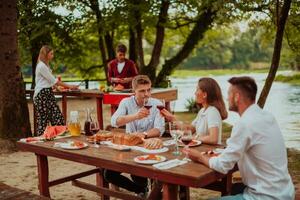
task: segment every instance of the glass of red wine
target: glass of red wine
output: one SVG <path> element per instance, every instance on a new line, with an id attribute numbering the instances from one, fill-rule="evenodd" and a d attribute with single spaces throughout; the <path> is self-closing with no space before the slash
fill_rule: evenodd
<path id="1" fill-rule="evenodd" d="M 189 146 L 190 142 L 194 139 L 193 138 L 191 130 L 185 130 L 184 133 L 181 138 L 181 142 L 186 146 L 183 148 L 189 148 Z M 187 154 L 186 154 L 184 159 L 182 160 L 187 160 L 187 161 L 191 160 L 187 157 Z"/>
<path id="2" fill-rule="evenodd" d="M 150 111 L 150 110 L 152 107 L 152 105 L 150 105 L 149 100 L 149 98 L 144 98 L 143 107 L 144 107 Z M 147 120 L 150 124 L 152 121 L 150 118 L 150 114 L 147 118 Z"/>
<path id="3" fill-rule="evenodd" d="M 96 135 L 99 130 L 100 130 L 99 125 L 97 121 L 91 121 L 90 124 L 90 131 L 94 136 L 94 147 L 98 148 L 99 146 L 97 143 Z"/>
<path id="4" fill-rule="evenodd" d="M 163 98 L 161 101 L 162 104 L 160 105 L 155 106 L 158 107 L 156 108 L 160 110 L 159 111 L 163 110 L 165 107 L 165 101 Z"/>

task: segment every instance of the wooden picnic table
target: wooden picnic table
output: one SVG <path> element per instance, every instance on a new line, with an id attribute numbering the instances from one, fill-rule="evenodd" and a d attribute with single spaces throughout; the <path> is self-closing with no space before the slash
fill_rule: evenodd
<path id="1" fill-rule="evenodd" d="M 79 137 L 65 138 L 52 141 L 48 141 L 43 143 L 29 143 L 17 142 L 18 148 L 23 151 L 27 151 L 35 153 L 37 157 L 37 161 L 39 185 L 39 191 L 42 196 L 50 197 L 49 187 L 69 181 L 74 185 L 85 189 L 100 193 L 102 199 L 109 199 L 108 195 L 123 199 L 141 199 L 141 198 L 122 192 L 112 190 L 108 188 L 108 184 L 103 178 L 102 173 L 102 169 L 107 169 L 131 174 L 152 179 L 160 183 L 163 189 L 163 200 L 174 200 L 178 199 L 178 187 L 185 188 L 186 195 L 180 199 L 189 199 L 189 187 L 193 187 L 197 188 L 204 187 L 223 178 L 223 190 L 229 195 L 231 188 L 232 171 L 225 175 L 217 172 L 201 164 L 192 162 L 166 170 L 159 170 L 150 165 L 144 165 L 133 162 L 134 157 L 145 154 L 145 153 L 133 150 L 128 152 L 124 152 L 112 149 L 104 145 L 100 145 L 100 149 L 92 146 L 78 150 L 67 150 L 57 147 L 53 147 L 55 142 L 63 142 L 70 139 L 83 141 L 87 141 L 85 136 Z M 95 169 L 55 180 L 49 181 L 48 156 L 55 157 L 61 159 L 68 160 L 93 166 Z M 96 185 L 85 183 L 76 179 L 96 173 Z M 185 155 L 177 156 L 172 155 L 173 148 L 171 146 L 168 152 L 158 154 L 166 157 L 168 160 L 176 158 L 182 159 Z M 196 148 L 200 151 L 206 151 L 216 147 L 209 145 L 201 145 Z M 158 189 L 154 187 L 148 199 L 154 199 Z"/>
<path id="2" fill-rule="evenodd" d="M 96 103 L 97 117 L 100 128 L 100 129 L 104 129 L 103 118 L 103 104 L 110 104 L 112 113 L 115 111 L 116 107 L 123 98 L 133 95 L 133 93 L 131 92 L 124 93 L 118 92 L 114 92 L 104 93 L 101 91 L 97 89 L 82 89 L 84 90 L 76 91 L 54 91 L 54 95 L 62 96 L 62 113 L 66 123 L 67 117 L 67 101 L 68 97 L 83 97 L 94 98 L 96 99 Z M 170 101 L 177 100 L 177 89 L 175 88 L 165 88 L 167 89 L 159 88 L 154 88 L 152 91 L 152 97 L 160 99 L 165 99 L 166 105 L 168 109 L 169 107 Z M 36 133 L 36 121 L 35 108 L 34 111 L 34 133 Z M 33 96 L 34 92 L 34 90 L 26 90 L 26 94 Z"/>

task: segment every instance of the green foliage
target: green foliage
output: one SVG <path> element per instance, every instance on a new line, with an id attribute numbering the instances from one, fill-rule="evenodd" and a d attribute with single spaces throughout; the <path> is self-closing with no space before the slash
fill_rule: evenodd
<path id="1" fill-rule="evenodd" d="M 199 104 L 197 104 L 194 98 L 191 98 L 187 99 L 187 101 L 185 105 L 185 107 L 189 112 L 194 113 L 198 113 L 198 112 L 200 109 L 201 108 Z"/>
<path id="2" fill-rule="evenodd" d="M 298 73 L 288 76 L 284 75 L 280 75 L 276 76 L 275 81 L 283 82 L 297 85 L 300 85 L 300 73 Z"/>

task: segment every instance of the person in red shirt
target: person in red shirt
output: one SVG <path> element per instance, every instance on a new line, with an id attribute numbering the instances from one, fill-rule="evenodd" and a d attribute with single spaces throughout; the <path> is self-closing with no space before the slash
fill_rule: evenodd
<path id="1" fill-rule="evenodd" d="M 118 85 L 118 84 L 122 85 L 125 89 L 131 88 L 131 82 L 133 78 L 137 75 L 138 75 L 138 71 L 136 66 L 134 62 L 131 60 L 125 58 L 126 53 L 127 49 L 125 45 L 123 44 L 119 44 L 116 49 L 116 59 L 113 60 L 108 63 L 108 78 L 110 83 L 114 86 Z"/>

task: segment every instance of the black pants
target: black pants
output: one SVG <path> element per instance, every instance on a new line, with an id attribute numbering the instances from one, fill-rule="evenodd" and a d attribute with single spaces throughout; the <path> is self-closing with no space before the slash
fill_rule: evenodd
<path id="1" fill-rule="evenodd" d="M 242 183 L 234 183 L 232 186 L 232 190 L 231 195 L 235 195 L 243 193 L 243 192 L 246 187 L 247 186 Z"/>
<path id="2" fill-rule="evenodd" d="M 34 99 L 34 104 L 37 116 L 37 134 L 41 136 L 44 132 L 46 127 L 49 122 L 53 125 L 64 125 L 64 119 L 58 105 L 57 105 L 55 97 L 53 92 L 51 88 L 43 88 Z"/>
<path id="3" fill-rule="evenodd" d="M 122 173 L 110 170 L 105 170 L 104 172 L 104 176 L 105 180 L 115 185 L 123 188 L 129 191 L 137 193 L 143 193 L 147 191 L 147 185 L 148 181 L 147 178 L 131 175 L 132 180 L 120 174 Z"/>

